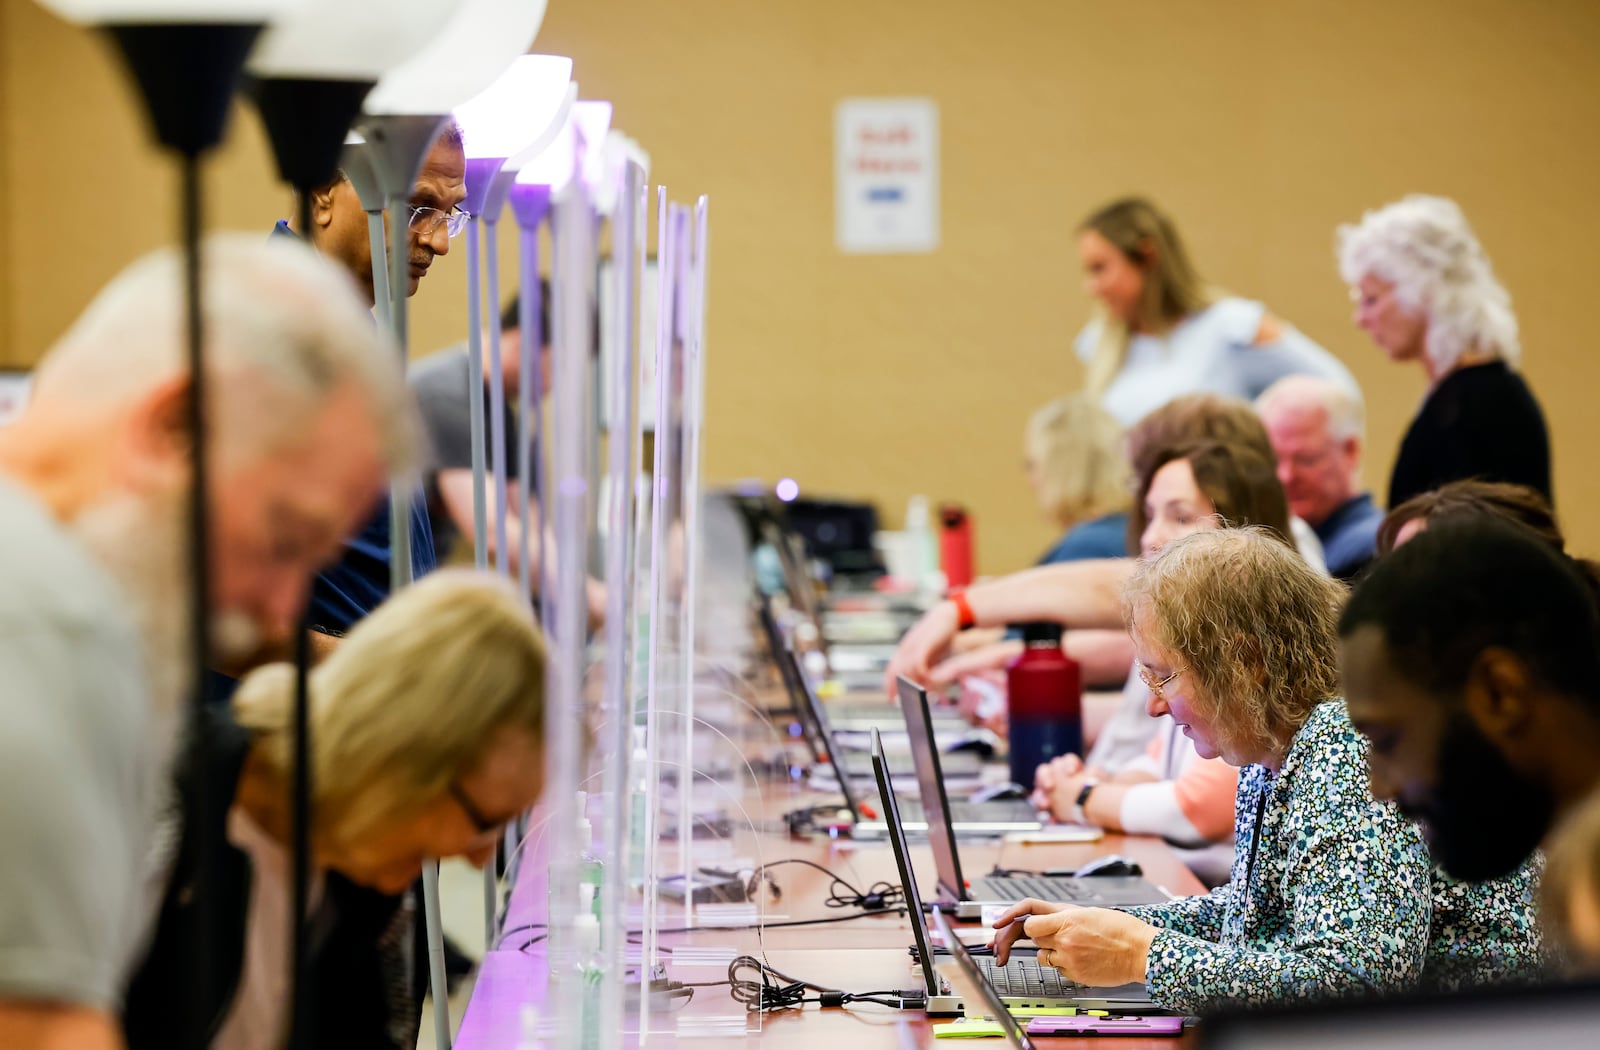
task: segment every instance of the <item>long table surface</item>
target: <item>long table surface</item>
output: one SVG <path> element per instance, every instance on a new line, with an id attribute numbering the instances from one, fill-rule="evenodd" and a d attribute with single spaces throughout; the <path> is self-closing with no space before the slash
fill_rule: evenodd
<path id="1" fill-rule="evenodd" d="M 782 893 L 776 901 L 764 887 L 762 932 L 708 928 L 659 935 L 670 978 L 694 983 L 725 980 L 728 960 L 735 954 L 759 954 L 784 973 L 849 991 L 917 987 L 921 982 L 908 951 L 914 936 L 904 911 L 812 925 L 787 925 L 839 918 L 841 911 L 826 904 L 831 876 L 804 865 L 774 862 L 801 858 L 831 870 L 862 890 L 877 882 L 900 883 L 889 842 L 790 834 L 781 822 L 782 813 L 828 799 L 793 780 L 778 778 L 755 784 L 741 779 L 746 808 L 758 825 L 734 836 L 733 843 L 693 842 L 694 865 L 734 858 L 768 866 Z M 725 987 L 704 987 L 672 1017 L 658 1011 L 650 1026 L 649 1042 L 679 1046 L 713 1038 L 781 1048 L 847 1037 L 853 1046 L 932 1047 L 934 1027 L 945 1020 L 869 1004 L 825 1010 L 816 1005 L 746 1018 Z M 547 961 L 527 932 L 545 913 L 545 859 L 535 853 L 521 865 L 509 898 L 500 945 L 486 955 L 455 1045 L 463 1050 L 493 1050 L 520 1045 L 524 1004 L 541 997 Z M 1163 841 L 1145 837 L 1108 835 L 1094 844 L 1022 844 L 997 838 L 963 840 L 959 850 L 965 878 L 984 876 L 995 866 L 1032 870 L 1077 867 L 1100 855 L 1122 854 L 1138 861 L 1148 879 L 1175 897 L 1204 892 L 1204 888 Z M 925 897 L 933 897 L 933 859 L 926 842 L 912 842 L 912 863 Z M 682 906 L 663 903 L 655 921 L 658 929 L 673 930 L 682 925 Z M 1174 1039 L 1117 1038 L 1119 1047 L 1178 1046 Z M 1049 1047 L 1099 1046 L 1103 1038 L 1049 1038 Z M 663 856 L 672 853 L 672 843 L 662 843 Z M 702 909 L 694 924 L 704 927 Z"/>

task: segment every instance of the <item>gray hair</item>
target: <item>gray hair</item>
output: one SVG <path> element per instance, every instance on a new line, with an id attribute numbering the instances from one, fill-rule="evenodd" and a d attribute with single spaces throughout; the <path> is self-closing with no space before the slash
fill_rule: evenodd
<path id="1" fill-rule="evenodd" d="M 1447 198 L 1417 194 L 1366 213 L 1358 225 L 1342 225 L 1338 231 L 1338 253 L 1341 276 L 1352 287 L 1368 274 L 1393 283 L 1400 304 L 1428 315 L 1424 351 L 1438 370 L 1448 371 L 1470 350 L 1488 351 L 1515 368 L 1520 356 L 1517 322 L 1508 293 L 1495 277 L 1489 260 L 1458 205 Z"/>
<path id="2" fill-rule="evenodd" d="M 207 237 L 202 246 L 203 325 L 212 426 L 231 443 L 247 442 L 250 453 L 262 454 L 295 435 L 335 389 L 351 382 L 365 398 L 379 427 L 380 448 L 392 473 L 414 472 L 422 459 L 423 437 L 397 349 L 372 320 L 346 271 L 300 244 L 243 234 L 218 234 Z M 187 372 L 183 262 L 179 251 L 168 247 L 139 259 L 108 284 L 39 365 L 33 390 L 35 401 L 70 401 L 90 408 L 120 404 Z"/>
<path id="3" fill-rule="evenodd" d="M 1365 440 L 1365 408 L 1360 394 L 1346 385 L 1320 376 L 1292 375 L 1278 380 L 1259 395 L 1254 404 L 1257 413 L 1265 418 L 1272 409 L 1292 405 L 1318 407 L 1325 413 L 1329 435 L 1334 441 L 1342 441 L 1352 437 Z"/>

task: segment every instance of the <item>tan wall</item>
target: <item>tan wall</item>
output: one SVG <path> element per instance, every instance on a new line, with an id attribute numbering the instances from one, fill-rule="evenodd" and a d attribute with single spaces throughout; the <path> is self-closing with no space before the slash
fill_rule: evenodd
<path id="1" fill-rule="evenodd" d="M 1348 321 L 1349 305 L 1330 256 L 1334 225 L 1409 190 L 1454 195 L 1474 220 L 1522 316 L 1528 375 L 1553 424 L 1562 512 L 1585 551 L 1600 552 L 1600 486 L 1584 477 L 1584 449 L 1600 435 L 1590 302 L 1600 230 L 1593 186 L 1600 163 L 1600 5 L 1584 0 L 1414 0 L 1150 2 L 862 0 L 554 0 L 538 48 L 573 54 L 586 95 L 614 99 L 618 123 L 652 150 L 656 175 L 681 200 L 709 192 L 714 214 L 706 477 L 795 476 L 809 492 L 876 497 L 893 524 L 911 492 L 965 500 L 977 513 L 982 570 L 1018 568 L 1051 538 L 1034 513 L 1019 470 L 1021 425 L 1032 408 L 1079 381 L 1069 341 L 1088 313 L 1068 232 L 1093 205 L 1130 190 L 1152 195 L 1174 212 L 1210 280 L 1266 302 L 1345 359 L 1366 387 L 1372 419 L 1368 479 L 1379 487 L 1422 388 L 1421 375 L 1387 365 Z M 0 361 L 33 361 L 101 283 L 133 255 L 170 236 L 173 186 L 101 46 L 21 0 L 0 0 L 0 175 L 8 208 L 0 284 Z M 930 95 L 942 106 L 944 245 L 932 255 L 847 258 L 832 247 L 832 108 L 841 96 Z M 285 210 L 252 115 L 242 110 L 228 148 L 211 168 L 209 212 L 215 225 L 264 229 Z M 437 265 L 414 309 L 419 349 L 458 339 L 464 280 L 459 255 Z"/>

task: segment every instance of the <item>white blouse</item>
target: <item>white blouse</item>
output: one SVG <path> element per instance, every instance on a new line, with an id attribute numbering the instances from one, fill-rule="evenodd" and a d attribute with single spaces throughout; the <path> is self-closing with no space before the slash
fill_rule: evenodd
<path id="1" fill-rule="evenodd" d="M 1333 379 L 1359 394 L 1359 388 L 1349 370 L 1334 356 L 1285 322 L 1280 337 L 1269 344 L 1253 345 L 1266 312 L 1263 303 L 1237 298 L 1224 298 L 1190 316 L 1162 335 L 1133 334 L 1122 367 L 1102 397 L 1102 406 L 1126 427 L 1175 398 L 1192 393 L 1210 393 L 1252 400 L 1278 379 L 1294 374 L 1311 374 Z M 1076 353 L 1086 363 L 1092 358 L 1102 325 L 1098 319 L 1085 326 L 1076 339 Z"/>

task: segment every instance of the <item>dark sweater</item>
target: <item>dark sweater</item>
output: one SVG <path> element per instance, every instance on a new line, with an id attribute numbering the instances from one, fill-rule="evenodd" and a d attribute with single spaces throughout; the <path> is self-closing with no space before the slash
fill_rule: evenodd
<path id="1" fill-rule="evenodd" d="M 1391 477 L 1388 504 L 1390 510 L 1410 498 L 1456 480 L 1475 479 L 1524 485 L 1539 491 L 1553 505 L 1550 446 L 1544 416 L 1527 383 L 1503 362 L 1497 361 L 1460 369 L 1446 376 L 1426 399 L 1402 441 Z"/>

